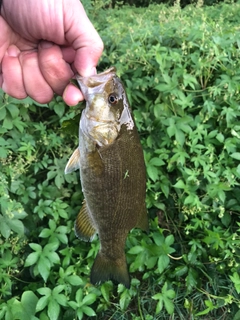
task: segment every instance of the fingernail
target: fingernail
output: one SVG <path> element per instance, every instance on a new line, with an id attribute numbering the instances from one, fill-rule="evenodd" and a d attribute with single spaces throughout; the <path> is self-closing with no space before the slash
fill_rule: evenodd
<path id="1" fill-rule="evenodd" d="M 40 44 L 41 48 L 46 49 L 50 48 L 54 45 L 53 44 L 52 42 L 45 41 L 41 41 Z"/>
<path id="2" fill-rule="evenodd" d="M 96 68 L 94 67 L 90 68 L 89 68 L 82 70 L 83 71 L 79 72 L 80 76 L 85 77 L 89 77 L 93 76 L 97 74 Z"/>
<path id="3" fill-rule="evenodd" d="M 8 56 L 12 57 L 16 57 L 18 56 L 20 51 L 19 50 L 16 46 L 10 46 L 7 50 L 7 52 Z"/>
<path id="4" fill-rule="evenodd" d="M 96 75 L 97 73 L 96 67 L 93 67 L 90 72 L 92 76 L 93 75 Z"/>

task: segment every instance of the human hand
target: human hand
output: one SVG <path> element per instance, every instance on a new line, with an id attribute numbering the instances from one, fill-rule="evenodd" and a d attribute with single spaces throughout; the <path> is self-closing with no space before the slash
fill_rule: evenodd
<path id="1" fill-rule="evenodd" d="M 96 73 L 96 66 L 103 50 L 103 43 L 87 16 L 82 5 L 79 0 L 24 0 L 20 1 L 12 0 L 3 0 L 0 18 L 0 87 L 8 94 L 18 99 L 22 99 L 29 96 L 40 103 L 46 103 L 51 101 L 54 93 L 61 94 L 68 105 L 75 105 L 83 99 L 81 91 L 72 84 L 68 83 L 77 71 L 82 76 L 89 76 Z"/>

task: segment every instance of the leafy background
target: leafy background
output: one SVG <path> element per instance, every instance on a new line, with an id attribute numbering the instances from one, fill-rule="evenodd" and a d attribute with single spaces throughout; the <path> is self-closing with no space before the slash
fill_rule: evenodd
<path id="1" fill-rule="evenodd" d="M 74 238 L 73 223 L 83 200 L 78 172 L 64 176 L 65 164 L 78 143 L 78 123 L 83 104 L 74 108 L 66 106 L 60 97 L 56 97 L 49 105 L 40 105 L 28 98 L 20 101 L 12 98 L 0 91 L 0 259 L 0 319 L 12 320 L 103 319 L 132 319 L 136 320 L 169 319 L 240 319 L 240 284 L 239 269 L 240 225 L 239 221 L 240 203 L 240 127 L 239 123 L 240 111 L 240 50 L 240 17 L 236 13 L 240 11 L 240 3 L 222 3 L 207 7 L 200 2 L 181 8 L 179 1 L 170 7 L 164 4 L 152 4 L 145 8 L 123 6 L 119 3 L 97 1 L 93 3 L 85 0 L 84 5 L 90 17 L 105 43 L 105 51 L 98 68 L 99 72 L 114 64 L 123 81 L 134 113 L 143 146 L 148 176 L 146 201 L 149 213 L 150 234 L 146 235 L 137 229 L 131 230 L 126 245 L 126 253 L 132 279 L 129 291 L 122 285 L 114 286 L 110 281 L 95 287 L 89 283 L 89 271 L 99 247 L 97 237 L 90 243 L 84 243 Z"/>

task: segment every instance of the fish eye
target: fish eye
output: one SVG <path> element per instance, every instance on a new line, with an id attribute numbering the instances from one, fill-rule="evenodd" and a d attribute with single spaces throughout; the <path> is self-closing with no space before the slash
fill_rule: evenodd
<path id="1" fill-rule="evenodd" d="M 116 104 L 118 101 L 118 99 L 116 95 L 112 94 L 110 94 L 108 98 L 109 103 L 112 104 Z"/>

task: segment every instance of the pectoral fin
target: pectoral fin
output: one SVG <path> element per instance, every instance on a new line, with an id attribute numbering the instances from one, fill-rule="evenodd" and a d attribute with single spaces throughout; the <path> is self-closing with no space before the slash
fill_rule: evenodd
<path id="1" fill-rule="evenodd" d="M 88 208 L 86 204 L 86 202 L 84 199 L 83 205 L 79 213 L 75 222 L 75 232 L 76 236 L 82 240 L 87 241 L 91 241 L 91 240 L 96 232 L 91 216 L 88 211 Z"/>
<path id="2" fill-rule="evenodd" d="M 79 170 L 79 166 L 80 154 L 79 148 L 77 148 L 73 153 L 68 162 L 65 168 L 65 169 L 64 173 L 67 174 L 77 170 L 78 168 Z"/>
<path id="3" fill-rule="evenodd" d="M 94 172 L 98 176 L 102 174 L 104 169 L 104 165 L 103 161 L 101 157 L 101 155 L 98 149 L 95 150 L 95 151 L 88 154 L 88 161 L 89 167 L 93 173 Z"/>

